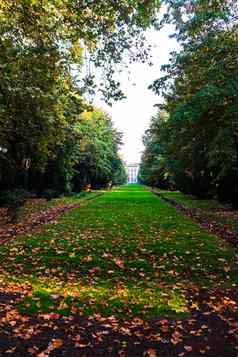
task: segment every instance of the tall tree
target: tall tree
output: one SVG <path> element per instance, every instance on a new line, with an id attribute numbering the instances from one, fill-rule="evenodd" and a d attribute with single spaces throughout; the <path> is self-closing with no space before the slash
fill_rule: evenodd
<path id="1" fill-rule="evenodd" d="M 93 76 L 89 73 L 80 89 L 78 81 L 82 79 L 81 70 L 85 49 L 90 55 L 90 60 L 97 66 L 101 66 L 105 71 L 105 86 L 103 90 L 107 99 L 111 97 L 120 98 L 121 94 L 118 83 L 113 80 L 113 64 L 119 63 L 123 57 L 123 53 L 130 53 L 132 58 L 146 59 L 147 53 L 144 44 L 143 31 L 155 21 L 155 15 L 158 4 L 156 0 L 152 0 L 143 2 L 134 0 L 128 1 L 99 0 L 95 1 L 87 0 L 82 1 L 74 0 L 2 0 L 0 4 L 0 65 L 1 69 L 0 78 L 0 145 L 7 149 L 7 153 L 0 157 L 2 167 L 8 162 L 3 176 L 6 184 L 12 186 L 17 184 L 18 176 L 26 176 L 26 169 L 29 165 L 34 168 L 40 167 L 44 169 L 49 159 L 57 155 L 57 147 L 67 139 L 67 127 L 71 125 L 79 113 L 84 110 L 84 104 L 82 98 L 83 91 L 93 85 Z M 78 109 L 70 108 L 72 97 L 77 98 Z"/>
<path id="2" fill-rule="evenodd" d="M 168 116 L 166 112 L 162 112 L 158 111 L 156 115 L 152 117 L 149 129 L 146 132 L 143 138 L 143 141 L 145 149 L 142 156 L 139 173 L 139 181 L 147 185 L 152 186 L 156 186 L 162 188 L 173 188 L 173 182 L 170 171 L 169 164 L 166 159 L 167 158 L 165 150 L 166 149 L 165 144 L 168 140 L 167 135 L 165 138 L 165 129 L 167 125 L 168 120 Z"/>
<path id="3" fill-rule="evenodd" d="M 231 0 L 221 1 L 196 0 L 198 1 L 164 1 L 168 6 L 168 12 L 163 21 L 175 23 L 177 31 L 175 35 L 181 46 L 181 52 L 173 53 L 169 64 L 164 66 L 165 76 L 155 81 L 152 87 L 156 93 L 163 95 L 165 103 L 163 107 L 170 114 L 169 129 L 171 134 L 167 145 L 168 159 L 174 161 L 174 174 L 180 188 L 202 196 L 218 192 L 228 177 L 235 183 L 238 179 L 238 118 L 236 109 L 238 101 L 237 91 L 238 65 L 236 53 L 238 49 L 237 24 L 237 4 Z M 235 187 L 229 189 L 234 198 Z"/>
<path id="4" fill-rule="evenodd" d="M 106 186 L 109 182 L 114 180 L 116 174 L 120 174 L 119 169 L 123 169 L 121 165 L 121 160 L 118 154 L 119 145 L 121 144 L 121 134 L 114 129 L 110 117 L 105 113 L 98 109 L 93 110 L 95 111 L 85 112 L 80 115 L 80 120 L 76 127 L 76 130 L 81 137 L 80 142 L 80 150 L 78 162 L 75 167 L 75 168 L 78 173 L 75 177 L 75 183 L 76 189 L 80 189 L 83 186 L 89 184 L 94 187 Z"/>

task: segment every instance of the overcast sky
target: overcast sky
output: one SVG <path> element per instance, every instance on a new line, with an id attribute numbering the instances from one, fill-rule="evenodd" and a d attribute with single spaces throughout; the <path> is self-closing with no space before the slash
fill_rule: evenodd
<path id="1" fill-rule="evenodd" d="M 170 39 L 169 35 L 174 32 L 172 26 L 168 26 L 159 31 L 151 30 L 147 31 L 147 39 L 152 46 L 153 66 L 146 64 L 133 64 L 129 66 L 130 75 L 126 71 L 120 76 L 122 90 L 126 94 L 127 98 L 121 101 L 114 103 L 112 107 L 107 106 L 102 100 L 98 99 L 94 103 L 108 112 L 111 116 L 115 126 L 119 131 L 123 132 L 123 138 L 124 144 L 121 151 L 124 160 L 128 163 L 135 163 L 140 161 L 141 153 L 143 150 L 142 137 L 149 124 L 151 116 L 157 112 L 153 105 L 161 101 L 148 87 L 152 82 L 160 76 L 160 68 L 162 64 L 168 63 L 170 52 L 179 49 L 175 39 Z"/>

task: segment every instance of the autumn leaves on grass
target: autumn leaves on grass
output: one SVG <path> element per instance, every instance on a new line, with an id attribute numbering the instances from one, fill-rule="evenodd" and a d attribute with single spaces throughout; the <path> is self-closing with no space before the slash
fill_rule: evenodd
<path id="1" fill-rule="evenodd" d="M 0 249 L 0 260 L 2 275 L 5 280 L 32 284 L 32 294 L 23 300 L 19 305 L 23 312 L 48 312 L 66 314 L 76 313 L 89 315 L 97 313 L 107 316 L 111 315 L 150 318 L 163 314 L 167 316 L 185 314 L 189 311 L 186 299 L 186 291 L 189 286 L 232 286 L 236 285 L 235 272 L 236 257 L 232 249 L 217 238 L 207 233 L 178 213 L 171 207 L 140 186 L 132 185 L 110 192 L 87 203 L 81 208 L 72 210 L 53 224 L 44 226 L 41 233 L 22 238 Z M 221 266 L 216 265 L 218 261 L 223 262 Z"/>

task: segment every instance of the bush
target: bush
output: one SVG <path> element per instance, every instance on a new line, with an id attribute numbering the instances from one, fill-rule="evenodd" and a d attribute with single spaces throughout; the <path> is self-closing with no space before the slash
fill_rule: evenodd
<path id="1" fill-rule="evenodd" d="M 14 206 L 20 206 L 25 203 L 25 202 L 29 197 L 29 193 L 26 191 L 22 189 L 17 189 L 13 190 L 7 190 L 0 192 L 0 205 L 3 206 L 7 207 Z"/>
<path id="2" fill-rule="evenodd" d="M 73 196 L 76 198 L 82 198 L 88 195 L 88 193 L 91 193 L 89 192 L 81 191 L 83 192 L 76 193 L 72 193 L 72 197 Z"/>
<path id="3" fill-rule="evenodd" d="M 7 190 L 0 192 L 0 206 L 7 207 L 8 212 L 7 212 L 11 222 L 15 223 L 17 220 L 20 207 L 23 206 L 26 201 L 30 196 L 28 192 L 23 189 L 16 189 L 12 190 Z"/>
<path id="4" fill-rule="evenodd" d="M 206 198 L 212 197 L 214 192 L 212 185 L 211 177 L 207 174 L 200 175 L 198 171 L 197 174 L 190 175 L 190 177 L 187 173 L 180 171 L 176 171 L 178 172 L 174 172 L 174 178 L 175 184 L 178 190 L 186 194 L 191 194 L 201 199 Z"/>
<path id="5" fill-rule="evenodd" d="M 235 207 L 238 207 L 238 173 L 235 171 L 231 172 L 229 172 L 231 173 L 219 181 L 217 191 L 218 198 L 221 202 L 231 204 Z"/>
<path id="6" fill-rule="evenodd" d="M 56 190 L 52 189 L 48 189 L 43 191 L 41 196 L 47 200 L 48 201 L 49 201 L 54 198 L 56 198 L 60 196 L 60 192 Z"/>

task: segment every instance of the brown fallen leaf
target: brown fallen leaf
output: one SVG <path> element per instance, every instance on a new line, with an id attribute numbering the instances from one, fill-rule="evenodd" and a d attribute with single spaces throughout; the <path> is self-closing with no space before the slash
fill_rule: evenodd
<path id="1" fill-rule="evenodd" d="M 38 350 L 38 348 L 34 346 L 32 347 L 30 347 L 26 350 L 31 354 L 36 354 Z"/>
<path id="2" fill-rule="evenodd" d="M 53 347 L 55 348 L 59 348 L 63 345 L 63 341 L 60 339 L 54 339 L 52 342 Z"/>
<path id="3" fill-rule="evenodd" d="M 37 357 L 48 357 L 50 352 L 50 351 L 47 350 L 42 352 L 38 354 L 37 353 Z"/>
<path id="4" fill-rule="evenodd" d="M 115 262 L 116 265 L 121 268 L 124 268 L 124 261 L 120 259 L 116 259 Z"/>
<path id="5" fill-rule="evenodd" d="M 156 350 L 155 350 L 151 348 L 146 351 L 146 352 L 148 356 L 149 357 L 157 357 L 157 353 Z"/>
<path id="6" fill-rule="evenodd" d="M 191 352 L 192 350 L 192 346 L 185 345 L 184 348 L 187 352 Z"/>

